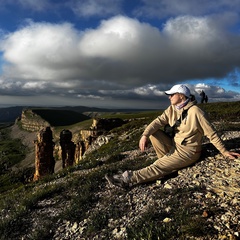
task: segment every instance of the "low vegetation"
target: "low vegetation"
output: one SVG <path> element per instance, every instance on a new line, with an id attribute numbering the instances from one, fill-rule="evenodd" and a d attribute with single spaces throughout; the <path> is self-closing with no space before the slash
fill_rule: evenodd
<path id="1" fill-rule="evenodd" d="M 116 197 L 121 190 L 114 189 L 114 193 L 101 197 L 97 194 L 105 185 L 104 175 L 109 172 L 114 173 L 121 169 L 137 169 L 148 165 L 152 160 L 135 158 L 131 161 L 123 161 L 125 152 L 137 150 L 138 146 L 138 141 L 145 125 L 157 116 L 160 112 L 146 112 L 143 113 L 116 115 L 124 119 L 134 119 L 121 127 L 113 129 L 110 133 L 114 136 L 108 144 L 104 145 L 99 149 L 89 154 L 80 164 L 44 178 L 37 182 L 29 182 L 29 178 L 33 173 L 33 169 L 14 169 L 15 165 L 24 159 L 27 149 L 22 143 L 20 139 L 9 139 L 9 128 L 1 129 L 0 154 L 0 209 L 1 213 L 0 222 L 0 239 L 17 239 L 26 234 L 29 239 L 51 239 L 58 222 L 65 220 L 73 222 L 83 220 L 88 216 L 89 221 L 85 236 L 87 240 L 91 239 L 103 230 L 108 228 L 108 219 L 121 219 L 126 211 L 131 211 L 126 204 L 126 209 L 118 209 L 118 204 L 122 199 Z M 196 189 L 180 189 L 176 192 L 162 189 L 154 198 L 162 197 L 169 194 L 176 197 L 171 199 L 173 208 L 171 213 L 177 221 L 166 224 L 159 223 L 163 218 L 167 217 L 157 210 L 161 207 L 156 206 L 145 213 L 127 229 L 129 239 L 185 239 L 190 236 L 194 239 L 200 236 L 211 236 L 211 229 L 207 222 L 201 218 L 197 218 L 197 206 L 187 203 L 188 195 L 192 194 Z M 212 121 L 217 122 L 216 126 L 220 131 L 235 130 L 240 130 L 240 102 L 234 103 L 216 103 L 201 105 L 209 114 Z M 33 211 L 40 208 L 39 202 L 54 198 L 55 215 L 43 214 L 38 218 L 38 226 L 32 231 L 35 216 Z M 102 204 L 106 211 L 96 212 L 91 212 L 91 207 L 97 204 Z M 80 127 L 86 123 L 82 122 L 71 126 L 73 128 Z M 209 208 L 213 211 L 219 211 L 213 207 L 209 201 Z M 83 170 L 87 172 L 83 175 L 78 173 Z M 87 170 L 95 168 L 92 172 Z M 185 204 L 189 204 L 188 209 Z"/>

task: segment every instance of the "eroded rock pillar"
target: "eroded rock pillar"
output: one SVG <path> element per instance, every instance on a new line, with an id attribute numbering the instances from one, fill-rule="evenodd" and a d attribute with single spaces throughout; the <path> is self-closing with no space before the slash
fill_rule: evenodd
<path id="1" fill-rule="evenodd" d="M 75 163 L 78 164 L 79 164 L 79 162 L 83 159 L 83 155 L 85 152 L 85 146 L 84 141 L 80 141 L 76 144 L 75 155 Z"/>
<path id="2" fill-rule="evenodd" d="M 61 148 L 62 164 L 62 168 L 69 167 L 69 166 L 73 166 L 74 162 L 75 152 L 75 146 L 74 142 L 70 141 L 72 140 L 72 135 L 71 131 L 67 130 L 64 129 L 60 134 L 60 144 Z"/>
<path id="3" fill-rule="evenodd" d="M 55 162 L 53 154 L 54 147 L 55 143 L 51 140 L 53 139 L 52 132 L 50 127 L 46 127 L 39 132 L 37 136 L 37 140 L 34 141 L 35 145 L 35 168 L 34 181 L 38 180 L 40 178 L 49 174 L 53 174 L 54 172 Z"/>

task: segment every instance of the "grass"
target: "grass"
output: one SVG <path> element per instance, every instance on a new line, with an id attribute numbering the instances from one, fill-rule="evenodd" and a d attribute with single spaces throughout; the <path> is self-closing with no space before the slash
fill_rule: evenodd
<path id="1" fill-rule="evenodd" d="M 209 115 L 210 119 L 213 121 L 217 121 L 230 122 L 228 121 L 239 122 L 240 120 L 240 101 L 236 101 L 238 102 L 221 102 L 206 104 L 199 104 L 199 107 L 206 111 Z"/>
<path id="2" fill-rule="evenodd" d="M 212 230 L 213 228 L 212 224 L 207 222 L 207 219 L 202 217 L 203 210 L 202 206 L 196 203 L 191 201 L 190 195 L 197 191 L 205 191 L 204 189 L 190 188 L 189 189 L 165 190 L 161 190 L 157 194 L 161 195 L 161 198 L 165 198 L 168 200 L 163 203 L 158 204 L 158 196 L 155 196 L 155 200 L 150 208 L 142 216 L 142 217 L 132 224 L 132 226 L 128 228 L 128 239 L 170 239 L 180 239 L 185 240 L 187 236 L 191 236 L 191 239 L 203 236 L 209 239 L 216 234 L 216 231 Z M 166 209 L 171 205 L 170 211 L 166 212 Z M 171 220 L 168 222 L 162 221 L 167 218 Z"/>
<path id="3" fill-rule="evenodd" d="M 12 166 L 13 166 L 18 163 L 24 158 L 26 153 L 26 149 L 22 144 L 21 140 L 19 139 L 10 139 L 9 136 L 9 129 L 2 129 L 4 130 L 1 130 L 0 153 L 0 164 L 2 169 L 0 170 L 0 174 L 2 173 L 1 170 L 4 171 L 3 167 L 4 168 L 7 169 Z"/>
<path id="4" fill-rule="evenodd" d="M 122 161 L 124 152 L 137 149 L 139 139 L 145 125 L 155 118 L 158 112 L 116 115 L 128 119 L 134 119 L 121 127 L 114 129 L 109 133 L 114 136 L 109 142 L 87 156 L 79 165 L 68 168 L 60 172 L 44 178 L 40 181 L 34 183 L 25 181 L 26 169 L 15 172 L 10 171 L 11 167 L 23 159 L 27 150 L 23 146 L 20 140 L 9 139 L 7 129 L 1 130 L 0 154 L 2 154 L 0 160 L 1 171 L 0 180 L 0 210 L 6 217 L 0 217 L 0 239 L 18 239 L 17 233 L 20 229 L 24 235 L 28 233 L 29 239 L 52 239 L 56 221 L 62 221 L 79 222 L 88 219 L 84 232 L 86 238 L 90 239 L 101 232 L 109 230 L 109 220 L 121 219 L 128 212 L 132 211 L 129 203 L 125 202 L 128 193 L 120 190 L 115 190 L 110 194 L 101 197 L 97 194 L 105 183 L 104 177 L 105 173 L 114 173 L 121 169 L 137 169 L 149 165 L 151 161 L 138 158 L 128 161 Z M 196 238 L 200 236 L 209 237 L 216 236 L 213 226 L 202 217 L 203 207 L 189 198 L 195 191 L 204 192 L 203 188 L 182 188 L 175 190 L 160 189 L 154 193 L 152 205 L 126 228 L 128 239 L 185 239 L 189 237 Z M 222 108 L 227 104 L 206 104 L 200 107 L 207 109 L 212 120 L 221 121 L 221 125 L 216 126 L 220 131 L 232 130 L 233 126 L 228 123 L 234 116 L 239 130 L 239 112 L 235 111 L 240 108 L 240 101 L 228 106 L 227 110 Z M 39 216 L 39 225 L 34 232 L 31 232 L 32 224 L 30 214 L 39 208 L 39 202 L 49 199 L 53 201 L 54 207 L 62 212 L 55 216 L 43 215 Z M 97 168 L 83 176 L 76 174 L 78 170 Z M 216 208 L 209 199 L 208 210 L 216 213 L 222 210 Z M 69 126 L 69 129 L 85 126 L 87 121 Z M 163 220 L 167 217 L 171 218 L 170 222 L 164 224 Z M 97 203 L 103 207 L 98 210 L 94 208 Z M 160 202 L 159 197 L 167 200 Z M 171 205 L 170 212 L 165 210 Z M 225 117 L 224 120 L 220 117 L 222 113 Z M 124 208 L 118 208 L 120 204 Z M 104 162 L 99 161 L 104 158 Z"/>
<path id="5" fill-rule="evenodd" d="M 26 148 L 22 143 L 20 139 L 10 139 L 9 136 L 9 129 L 5 129 L 1 130 L 0 152 L 0 193 L 16 188 L 24 184 L 25 180 L 26 174 L 28 171 L 28 169 L 20 170 L 16 172 L 12 172 L 12 167 L 16 164 L 20 163 L 25 157 L 27 149 Z"/>
<path id="6" fill-rule="evenodd" d="M 0 220 L 0 233 L 1 239 L 8 239 L 9 236 L 11 240 L 12 239 L 19 237 L 14 235 L 20 230 L 24 233 L 26 230 L 27 217 L 30 211 L 34 209 L 37 203 L 43 199 L 53 196 L 61 192 L 61 186 L 46 186 L 42 189 L 38 189 L 34 191 L 34 184 L 30 184 L 26 187 L 20 187 L 14 191 L 7 195 L 1 196 L 0 201 L 1 210 L 2 209 L 9 212 L 7 220 Z M 43 230 L 48 226 L 45 222 Z M 48 217 L 46 214 L 45 218 L 48 219 Z"/>

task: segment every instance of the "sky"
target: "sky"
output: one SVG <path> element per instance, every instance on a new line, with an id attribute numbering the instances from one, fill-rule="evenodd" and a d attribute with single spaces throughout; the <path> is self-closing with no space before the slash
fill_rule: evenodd
<path id="1" fill-rule="evenodd" d="M 124 108 L 161 109 L 169 106 L 169 100 L 164 91 L 169 90 L 174 84 L 186 84 L 199 102 L 202 89 L 208 96 L 209 102 L 240 101 L 240 0 L 105 0 L 0 0 L 0 106 L 84 106 L 106 108 Z"/>

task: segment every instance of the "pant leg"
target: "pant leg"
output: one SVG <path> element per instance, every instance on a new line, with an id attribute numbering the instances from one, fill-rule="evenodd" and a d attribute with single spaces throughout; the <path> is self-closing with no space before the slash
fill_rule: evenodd
<path id="1" fill-rule="evenodd" d="M 169 152 L 173 145 L 173 142 L 171 138 L 161 130 L 159 130 L 149 137 L 149 138 L 158 157 L 159 158 L 163 157 L 163 156 Z"/>
<path id="2" fill-rule="evenodd" d="M 180 169 L 188 166 L 192 164 L 198 160 L 200 156 L 201 152 L 195 147 L 177 146 L 172 148 L 171 153 L 167 154 L 164 156 L 155 161 L 154 163 L 147 167 L 136 171 L 133 171 L 133 176 L 132 174 L 131 183 L 136 184 L 153 181 L 161 178 L 167 175 Z"/>

